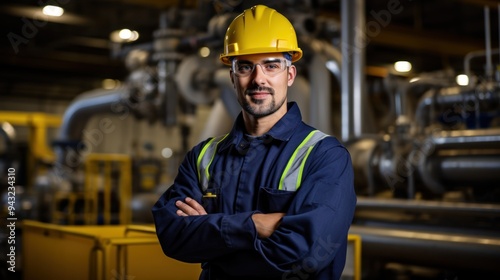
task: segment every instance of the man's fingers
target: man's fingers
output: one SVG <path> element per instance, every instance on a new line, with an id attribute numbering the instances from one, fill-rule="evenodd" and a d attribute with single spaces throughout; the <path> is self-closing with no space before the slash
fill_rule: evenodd
<path id="1" fill-rule="evenodd" d="M 189 216 L 181 210 L 177 210 L 176 213 L 178 216 Z"/>
<path id="2" fill-rule="evenodd" d="M 188 196 L 185 200 L 185 202 L 195 210 L 196 210 L 197 213 L 199 213 L 199 215 L 203 215 L 207 214 L 206 210 L 204 209 L 202 205 L 201 205 L 195 200 L 189 197 Z"/>
<path id="3" fill-rule="evenodd" d="M 185 202 L 178 200 L 175 204 L 178 208 L 180 210 L 177 210 L 176 214 L 180 216 L 202 215 L 203 215 L 207 214 L 205 210 L 198 202 L 191 198 L 187 198 L 186 197 Z"/>
<path id="4" fill-rule="evenodd" d="M 281 219 L 285 214 L 286 213 L 269 213 L 267 214 L 257 213 L 252 215 L 252 219 L 254 223 L 259 237 L 262 238 L 267 238 L 271 236 L 273 232 L 277 229 L 280 223 Z"/>
<path id="5" fill-rule="evenodd" d="M 178 202 L 177 200 L 175 204 L 179 210 L 176 211 L 177 215 L 181 216 L 198 215 L 198 213 L 192 207 L 185 203 L 179 200 Z"/>

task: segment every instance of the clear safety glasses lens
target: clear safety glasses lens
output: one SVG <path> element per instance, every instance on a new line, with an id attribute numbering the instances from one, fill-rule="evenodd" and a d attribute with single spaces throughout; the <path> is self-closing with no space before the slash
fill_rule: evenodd
<path id="1" fill-rule="evenodd" d="M 284 71 L 285 69 L 291 65 L 291 61 L 283 58 L 270 58 L 258 63 L 253 63 L 247 60 L 243 60 L 233 59 L 232 64 L 232 69 L 235 74 L 240 77 L 246 77 L 251 75 L 255 69 L 257 65 L 260 65 L 264 73 L 269 76 L 275 76 L 280 73 Z"/>

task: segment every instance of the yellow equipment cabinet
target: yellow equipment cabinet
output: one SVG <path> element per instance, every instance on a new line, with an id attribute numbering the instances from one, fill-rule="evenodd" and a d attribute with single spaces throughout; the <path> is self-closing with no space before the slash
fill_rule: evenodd
<path id="1" fill-rule="evenodd" d="M 201 265 L 185 263 L 166 257 L 163 253 L 156 236 L 154 227 L 137 225 L 69 226 L 50 224 L 26 220 L 23 224 L 23 276 L 25 280 L 38 279 L 107 280 L 129 280 L 133 279 L 162 280 L 197 280 L 201 271 Z M 361 280 L 361 236 L 350 234 L 348 238 L 349 242 L 347 264 L 341 279 Z"/>
<path id="2" fill-rule="evenodd" d="M 124 225 L 84 226 L 65 226 L 26 220 L 23 223 L 23 261 L 23 276 L 25 280 L 38 279 L 107 280 L 135 279 L 162 280 L 198 280 L 202 265 L 185 263 L 166 257 L 163 253 L 156 236 L 154 226 Z"/>

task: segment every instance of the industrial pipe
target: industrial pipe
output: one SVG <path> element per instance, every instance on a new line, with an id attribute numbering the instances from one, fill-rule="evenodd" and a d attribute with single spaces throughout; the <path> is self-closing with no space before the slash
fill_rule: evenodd
<path id="1" fill-rule="evenodd" d="M 500 272 L 500 267 L 497 262 L 500 258 L 500 238 L 498 236 L 475 235 L 469 234 L 447 233 L 442 231 L 415 230 L 386 227 L 370 227 L 355 225 L 351 225 L 349 233 L 360 235 L 362 242 L 364 258 L 374 258 L 382 261 L 420 265 L 438 266 L 451 269 L 466 270 L 472 270 L 494 272 Z"/>
<path id="2" fill-rule="evenodd" d="M 472 77 L 471 64 L 471 60 L 478 57 L 484 57 L 487 55 L 486 50 L 479 50 L 477 51 L 473 51 L 466 54 L 464 58 L 464 73 L 469 77 L 469 81 L 470 81 Z M 491 54 L 500 54 L 500 49 L 496 48 L 491 50 Z M 472 86 L 474 86 L 473 83 Z"/>
<path id="3" fill-rule="evenodd" d="M 365 93 L 365 74 L 364 70 L 365 64 L 365 45 L 366 41 L 363 33 L 358 30 L 363 30 L 365 26 L 365 4 L 364 0 L 343 0 L 341 3 L 341 36 L 342 44 L 341 48 L 342 58 L 341 101 L 342 105 L 341 109 L 342 113 L 342 126 L 341 137 L 344 142 L 360 137 L 363 132 L 363 119 L 365 112 L 363 107 L 367 105 Z"/>
<path id="4" fill-rule="evenodd" d="M 486 155 L 472 155 L 444 156 L 430 157 L 427 162 L 426 174 L 423 176 L 431 176 L 439 179 L 442 185 L 448 187 L 452 186 L 463 187 L 471 186 L 469 187 L 491 189 L 500 182 L 500 154 Z"/>
<path id="5" fill-rule="evenodd" d="M 59 131 L 59 136 L 57 142 L 61 146 L 56 147 L 57 161 L 60 164 L 64 164 L 65 158 L 65 146 L 70 145 L 77 145 L 82 138 L 85 126 L 90 119 L 92 117 L 98 114 L 107 113 L 119 113 L 128 112 L 130 102 L 128 102 L 129 93 L 129 89 L 124 87 L 114 90 L 109 90 L 99 89 L 90 91 L 82 94 L 73 101 L 66 110 L 63 117 L 62 124 Z"/>
<path id="6" fill-rule="evenodd" d="M 500 129 L 489 129 L 487 130 L 467 130 L 443 132 L 431 135 L 423 141 L 424 145 L 413 152 L 408 162 L 414 163 L 417 167 L 419 173 L 424 185 L 435 193 L 445 193 L 446 187 L 455 186 L 487 186 L 493 182 L 500 182 L 500 158 L 499 154 L 500 140 Z M 478 153 L 477 150 L 482 150 L 482 153 Z M 447 151 L 444 155 L 441 151 Z M 494 151 L 493 155 L 490 151 Z"/>
<path id="7" fill-rule="evenodd" d="M 427 140 L 432 142 L 432 143 L 436 149 L 475 149 L 484 149 L 488 148 L 495 149 L 500 149 L 500 128 L 494 128 L 490 129 L 462 130 L 442 131 L 434 134 Z"/>
<path id="8" fill-rule="evenodd" d="M 393 199 L 395 198 L 388 199 L 370 198 L 358 197 L 356 209 L 361 210 L 378 211 L 376 210 L 404 212 L 433 213 L 437 213 L 458 215 L 460 216 L 467 215 L 496 217 L 500 216 L 500 205 L 496 204 L 476 203 L 455 202 L 435 201 L 412 200 L 402 199 Z"/>
<path id="9" fill-rule="evenodd" d="M 424 129 L 430 125 L 431 121 L 435 117 L 432 111 L 432 107 L 443 106 L 454 106 L 452 109 L 458 108 L 463 112 L 477 110 L 479 101 L 482 101 L 489 106 L 496 108 L 494 105 L 500 103 L 500 91 L 483 92 L 479 92 L 472 90 L 461 92 L 459 87 L 452 87 L 450 88 L 444 88 L 440 90 L 432 89 L 426 92 L 419 100 L 415 114 L 417 133 L 422 133 Z M 446 112 L 443 113 L 443 120 L 449 122 L 455 121 L 451 113 L 453 113 L 451 109 Z"/>
<path id="10" fill-rule="evenodd" d="M 312 38 L 304 39 L 313 51 L 314 55 L 308 66 L 309 71 L 310 95 L 310 101 L 309 108 L 310 114 L 308 117 L 311 125 L 329 134 L 332 134 L 331 113 L 331 79 L 327 72 L 331 72 L 338 83 L 340 85 L 342 78 L 341 72 L 342 56 L 339 50 L 334 46 L 324 41 Z"/>

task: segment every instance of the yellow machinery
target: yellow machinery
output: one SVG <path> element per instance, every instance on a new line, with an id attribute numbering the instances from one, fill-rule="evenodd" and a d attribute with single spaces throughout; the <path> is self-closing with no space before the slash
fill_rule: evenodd
<path id="1" fill-rule="evenodd" d="M 117 280 L 121 279 L 176 280 L 198 280 L 202 265 L 185 263 L 166 257 L 162 251 L 155 233 L 154 225 L 131 225 L 67 226 L 49 224 L 26 220 L 23 225 L 23 263 L 24 279 L 69 279 L 78 280 L 83 279 L 99 280 L 110 279 Z M 361 280 L 361 240 L 359 235 L 349 235 L 348 263 L 344 272 L 344 279 Z"/>
<path id="2" fill-rule="evenodd" d="M 180 262 L 165 256 L 161 249 L 153 226 L 125 225 L 73 226 L 66 226 L 50 224 L 26 220 L 23 224 L 23 276 L 25 280 L 38 279 L 107 280 L 133 279 L 164 280 L 197 280 L 201 271 L 201 265 Z"/>
<path id="3" fill-rule="evenodd" d="M 79 221 L 89 225 L 100 224 L 129 224 L 131 221 L 131 212 L 129 204 L 132 198 L 132 193 L 131 160 L 130 156 L 123 154 L 96 154 L 87 154 L 84 161 L 85 175 L 84 187 L 82 191 L 68 192 L 57 192 L 54 199 L 52 215 L 52 222 L 57 223 L 74 224 Z M 64 212 L 58 207 L 63 200 L 67 205 Z M 77 203 L 83 201 L 83 209 L 77 209 Z M 117 207 L 117 211 L 112 210 Z"/>
<path id="4" fill-rule="evenodd" d="M 121 154 L 91 154 L 86 157 L 85 164 L 85 189 L 86 197 L 85 202 L 86 224 L 96 224 L 98 217 L 98 200 L 99 186 L 98 181 L 102 173 L 104 180 L 102 186 L 103 200 L 103 210 L 102 212 L 103 224 L 111 224 L 111 214 L 112 200 L 111 196 L 113 188 L 112 168 L 113 164 L 119 166 L 118 172 L 119 176 L 115 182 L 115 192 L 117 193 L 119 204 L 119 224 L 127 224 L 131 222 L 131 214 L 129 204 L 132 198 L 131 160 L 130 156 Z M 99 170 L 101 167 L 102 171 Z"/>
<path id="5" fill-rule="evenodd" d="M 59 128 L 62 122 L 62 117 L 58 115 L 36 112 L 0 111 L 0 122 L 7 122 L 14 126 L 23 126 L 28 127 L 30 131 L 29 136 L 29 155 L 27 161 L 27 173 L 30 177 L 27 178 L 27 184 L 29 185 L 33 184 L 32 180 L 36 174 L 35 172 L 38 161 L 45 162 L 53 162 L 55 158 L 54 152 L 48 143 L 48 134 L 47 132 L 49 128 Z"/>

